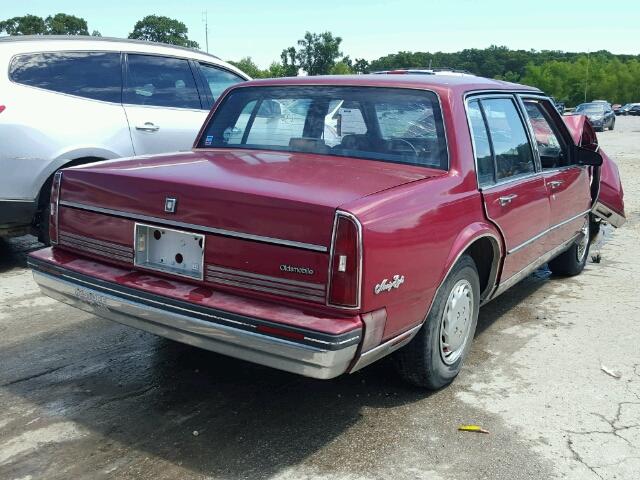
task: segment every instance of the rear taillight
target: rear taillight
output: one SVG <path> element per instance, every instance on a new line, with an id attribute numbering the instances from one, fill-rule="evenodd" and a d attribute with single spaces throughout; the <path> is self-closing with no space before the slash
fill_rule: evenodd
<path id="1" fill-rule="evenodd" d="M 4 105 L 0 105 L 0 113 L 2 113 L 6 108 L 6 106 Z"/>
<path id="2" fill-rule="evenodd" d="M 330 261 L 328 304 L 332 306 L 355 308 L 360 307 L 361 259 L 362 255 L 361 244 L 361 228 L 357 219 L 347 212 L 337 212 L 334 227 L 332 249 Z"/>
<path id="3" fill-rule="evenodd" d="M 50 198 L 49 234 L 51 244 L 58 244 L 58 220 L 59 202 L 62 176 L 62 172 L 59 171 L 54 174 Z"/>

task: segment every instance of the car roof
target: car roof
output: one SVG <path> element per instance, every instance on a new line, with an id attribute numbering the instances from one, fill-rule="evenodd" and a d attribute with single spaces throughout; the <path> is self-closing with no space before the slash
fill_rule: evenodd
<path id="1" fill-rule="evenodd" d="M 539 89 L 532 87 L 508 82 L 469 75 L 462 76 L 456 75 L 422 75 L 418 74 L 394 75 L 365 74 L 359 75 L 309 76 L 290 77 L 271 79 L 262 79 L 238 84 L 233 88 L 244 88 L 254 86 L 288 86 L 297 85 L 348 86 L 365 86 L 388 87 L 431 90 L 441 94 L 452 93 L 462 93 L 476 91 L 520 91 L 541 93 Z"/>
<path id="2" fill-rule="evenodd" d="M 224 67 L 240 74 L 245 78 L 250 78 L 243 72 L 214 55 L 195 49 L 158 42 L 152 42 L 143 40 L 108 37 L 97 37 L 82 35 L 75 36 L 59 35 L 19 35 L 15 36 L 0 36 L 0 53 L 8 53 L 12 55 L 23 53 L 51 51 L 83 51 L 87 50 L 110 51 L 123 51 L 135 53 L 149 53 L 194 59 L 225 66 Z"/>

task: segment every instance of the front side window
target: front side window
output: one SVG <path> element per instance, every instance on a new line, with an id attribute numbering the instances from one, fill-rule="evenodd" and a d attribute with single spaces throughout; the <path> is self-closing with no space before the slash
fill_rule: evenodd
<path id="1" fill-rule="evenodd" d="M 528 174 L 535 172 L 534 158 L 524 125 L 512 98 L 490 98 L 480 100 L 491 139 L 496 166 L 496 181 Z"/>
<path id="2" fill-rule="evenodd" d="M 524 103 L 526 112 L 533 130 L 543 168 L 554 168 L 563 166 L 567 164 L 566 145 L 561 136 L 557 131 L 548 113 L 544 108 L 543 104 L 533 100 L 525 100 Z"/>
<path id="3" fill-rule="evenodd" d="M 122 87 L 120 53 L 110 52 L 52 52 L 50 53 L 35 53 L 19 55 L 15 57 L 11 63 L 9 75 L 12 81 L 25 85 L 96 100 L 120 103 Z"/>
<path id="4" fill-rule="evenodd" d="M 199 96 L 191 69 L 187 60 L 169 57 L 134 54 L 128 54 L 128 63 L 126 85 L 124 92 L 124 103 L 138 105 L 196 109 L 200 109 L 201 105 Z"/>
<path id="5" fill-rule="evenodd" d="M 444 169 L 449 168 L 442 116 L 436 96 L 433 92 L 370 87 L 295 86 L 237 88 L 229 93 L 208 124 L 198 146 L 206 148 L 228 148 L 267 149 L 294 152 L 301 152 L 379 160 Z"/>
<path id="6" fill-rule="evenodd" d="M 207 106 L 209 109 L 222 93 L 230 86 L 243 81 L 244 79 L 232 73 L 217 67 L 208 64 L 200 63 L 200 69 L 210 90 L 212 100 Z"/>

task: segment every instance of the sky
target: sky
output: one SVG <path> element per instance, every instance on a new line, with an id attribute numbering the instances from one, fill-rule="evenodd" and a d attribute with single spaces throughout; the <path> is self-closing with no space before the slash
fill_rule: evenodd
<path id="1" fill-rule="evenodd" d="M 88 22 L 89 31 L 98 30 L 104 36 L 125 37 L 131 32 L 136 21 L 151 13 L 178 19 L 187 25 L 189 38 L 196 41 L 205 49 L 205 31 L 202 12 L 207 12 L 209 28 L 209 52 L 227 60 L 238 60 L 249 55 L 262 68 L 279 59 L 282 49 L 296 44 L 306 31 L 317 32 L 329 31 L 343 38 L 342 51 L 351 57 L 371 60 L 400 51 L 435 51 L 452 52 L 467 48 L 484 48 L 493 44 L 516 49 L 548 49 L 570 51 L 593 51 L 605 49 L 615 53 L 640 54 L 640 0 L 616 0 L 605 2 L 598 0 L 547 0 L 529 1 L 507 0 L 342 0 L 305 1 L 301 0 L 180 1 L 172 0 L 111 0 L 104 2 L 85 0 L 0 0 L 0 20 L 31 13 L 43 17 L 61 12 L 82 17 Z"/>

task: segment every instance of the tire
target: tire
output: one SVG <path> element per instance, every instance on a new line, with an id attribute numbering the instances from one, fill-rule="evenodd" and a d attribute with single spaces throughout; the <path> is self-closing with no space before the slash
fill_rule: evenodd
<path id="1" fill-rule="evenodd" d="M 615 126 L 615 120 L 613 120 L 611 124 L 610 130 L 613 131 Z"/>
<path id="2" fill-rule="evenodd" d="M 552 273 L 561 276 L 574 276 L 580 274 L 583 270 L 589 256 L 589 251 L 591 236 L 591 220 L 586 220 L 582 230 L 583 235 L 572 244 L 570 248 L 549 262 L 548 266 Z"/>
<path id="3" fill-rule="evenodd" d="M 453 381 L 460 371 L 462 364 L 470 349 L 476 329 L 479 308 L 480 290 L 479 276 L 475 263 L 471 257 L 465 254 L 457 262 L 439 289 L 425 323 L 412 341 L 394 354 L 395 366 L 400 376 L 407 382 L 419 387 L 435 390 L 447 385 Z M 449 346 L 457 346 L 456 350 L 443 348 L 444 338 L 445 311 L 456 314 L 455 319 L 466 318 L 464 325 L 459 325 L 466 331 L 461 335 L 451 335 Z M 457 302 L 450 301 L 455 297 L 459 298 Z M 449 321 L 449 330 L 454 327 Z"/>

